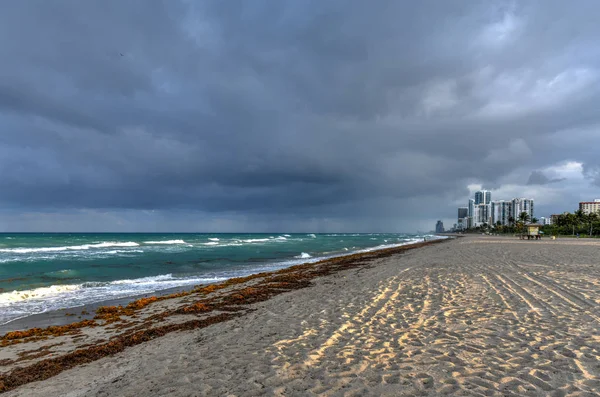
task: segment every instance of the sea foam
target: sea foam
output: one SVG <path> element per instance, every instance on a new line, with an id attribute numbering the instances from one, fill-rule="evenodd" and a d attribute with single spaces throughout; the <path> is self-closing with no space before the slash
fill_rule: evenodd
<path id="1" fill-rule="evenodd" d="M 140 245 L 134 242 L 101 242 L 103 243 L 91 244 L 87 244 L 72 246 L 46 247 L 26 248 L 22 247 L 12 248 L 6 248 L 0 249 L 0 252 L 15 253 L 25 253 L 48 252 L 76 251 L 94 249 L 98 248 L 119 247 L 135 247 Z"/>
<path id="2" fill-rule="evenodd" d="M 144 244 L 168 244 L 166 245 L 175 244 L 187 244 L 184 240 L 179 239 L 177 240 L 156 241 L 145 241 Z"/>
<path id="3" fill-rule="evenodd" d="M 270 239 L 268 238 L 264 238 L 262 239 L 246 239 L 241 241 L 248 243 L 266 242 L 270 241 Z"/>

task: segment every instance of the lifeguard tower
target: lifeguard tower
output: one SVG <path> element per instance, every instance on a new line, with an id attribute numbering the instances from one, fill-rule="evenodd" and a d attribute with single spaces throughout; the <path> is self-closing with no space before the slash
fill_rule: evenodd
<path id="1" fill-rule="evenodd" d="M 524 230 L 522 234 L 520 236 L 521 239 L 525 239 L 525 238 L 529 240 L 534 239 L 539 240 L 537 239 L 541 239 L 542 235 L 540 232 L 540 228 L 543 226 L 539 224 L 526 224 L 528 225 L 524 225 Z"/>

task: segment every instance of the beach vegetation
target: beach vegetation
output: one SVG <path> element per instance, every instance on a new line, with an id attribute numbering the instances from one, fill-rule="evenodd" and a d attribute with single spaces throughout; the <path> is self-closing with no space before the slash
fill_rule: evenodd
<path id="1" fill-rule="evenodd" d="M 549 236 L 577 237 L 582 238 L 596 238 L 600 237 L 600 213 L 587 213 L 579 210 L 572 212 L 566 212 L 560 215 L 553 217 L 553 224 L 549 225 L 541 225 L 540 230 L 542 235 Z M 507 218 L 507 224 L 503 224 L 499 221 L 491 225 L 486 224 L 473 228 L 462 231 L 468 233 L 484 233 L 491 232 L 495 234 L 500 234 L 511 235 L 523 233 L 526 225 L 531 223 L 536 224 L 539 222 L 539 218 L 529 216 L 525 211 L 516 218 L 512 216 Z"/>
<path id="2" fill-rule="evenodd" d="M 518 219 L 521 224 L 525 224 L 529 222 L 531 219 L 528 213 L 526 212 L 521 212 L 518 217 Z"/>
<path id="3" fill-rule="evenodd" d="M 594 212 L 587 214 L 580 211 L 573 212 L 575 213 L 566 212 L 557 216 L 552 225 L 545 225 L 542 230 L 543 230 L 545 234 L 557 236 L 584 237 L 600 237 L 600 215 Z"/>

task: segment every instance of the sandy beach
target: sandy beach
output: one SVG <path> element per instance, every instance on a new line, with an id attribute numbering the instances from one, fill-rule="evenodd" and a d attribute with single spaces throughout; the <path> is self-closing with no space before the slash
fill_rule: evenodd
<path id="1" fill-rule="evenodd" d="M 273 276 L 258 278 L 214 292 L 223 294 L 217 299 L 205 293 L 152 303 L 141 312 L 123 313 L 123 322 L 78 329 L 74 332 L 16 343 L 6 343 L 0 350 L 0 370 L 6 385 L 10 374 L 38 363 L 44 369 L 44 361 L 125 335 L 167 325 L 189 324 L 192 318 L 213 323 L 164 333 L 141 343 L 133 343 L 103 358 L 86 360 L 45 380 L 26 383 L 7 392 L 6 396 L 203 396 L 307 395 L 356 396 L 372 395 L 405 396 L 471 395 L 476 396 L 593 396 L 600 392 L 600 242 L 580 239 L 529 241 L 491 236 L 469 236 L 454 240 L 343 263 L 298 280 L 304 283 L 286 289 L 281 277 L 277 280 L 285 292 L 259 295 L 260 286 L 277 282 Z M 318 264 L 282 274 L 309 274 Z M 247 300 L 251 289 L 260 298 Z M 183 304 L 199 310 L 180 310 Z M 247 299 L 237 308 L 234 300 Z M 211 305 L 215 311 L 200 310 Z"/>

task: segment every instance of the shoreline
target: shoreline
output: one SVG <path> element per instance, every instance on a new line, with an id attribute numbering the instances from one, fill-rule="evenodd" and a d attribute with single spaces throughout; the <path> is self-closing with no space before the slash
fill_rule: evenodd
<path id="1" fill-rule="evenodd" d="M 98 307 L 107 306 L 111 306 L 126 305 L 139 299 L 155 296 L 163 296 L 177 293 L 190 291 L 197 287 L 218 284 L 231 279 L 246 277 L 240 276 L 218 281 L 194 285 L 185 285 L 168 288 L 146 293 L 133 295 L 119 298 L 102 300 L 92 303 L 31 314 L 10 321 L 4 324 L 0 324 L 0 338 L 5 334 L 12 331 L 20 331 L 32 328 L 44 328 L 52 326 L 60 326 L 83 320 L 92 320 Z M 316 263 L 332 259 L 378 251 L 392 248 L 396 248 L 424 242 L 453 238 L 453 236 L 434 235 L 437 237 L 427 239 L 426 237 L 421 241 L 397 244 L 390 244 L 389 246 L 378 248 L 379 246 L 361 249 L 354 251 L 314 258 L 313 260 L 295 264 L 271 271 L 251 273 L 246 276 L 250 276 L 255 274 L 275 272 L 281 270 L 294 266 Z"/>
<path id="2" fill-rule="evenodd" d="M 24 317 L 15 319 L 7 323 L 0 325 L 0 339 L 7 333 L 14 331 L 23 331 L 32 328 L 46 328 L 52 326 L 60 326 L 67 325 L 76 321 L 89 320 L 93 319 L 98 308 L 104 306 L 125 306 L 130 303 L 139 299 L 148 298 L 152 296 L 163 296 L 175 293 L 193 290 L 192 289 L 197 286 L 180 286 L 156 291 L 149 293 L 114 299 L 110 299 L 84 305 L 77 306 L 28 315 Z M 213 283 L 201 284 L 205 286 L 219 283 L 223 281 L 218 281 Z M 82 312 L 87 312 L 87 314 L 82 314 Z"/>
<path id="3" fill-rule="evenodd" d="M 0 338 L 3 347 L 0 351 L 0 360 L 2 371 L 0 375 L 0 392 L 11 390 L 26 383 L 49 378 L 67 369 L 121 352 L 128 348 L 176 331 L 198 329 L 245 315 L 253 311 L 252 305 L 267 300 L 276 295 L 312 286 L 312 280 L 345 270 L 366 266 L 374 260 L 386 258 L 418 248 L 450 241 L 453 239 L 437 239 L 428 241 L 326 259 L 318 262 L 296 265 L 273 272 L 260 273 L 245 277 L 233 279 L 165 296 L 145 298 L 130 303 L 126 306 L 102 306 L 97 309 L 94 319 L 66 325 L 9 332 Z"/>
<path id="4" fill-rule="evenodd" d="M 495 236 L 468 236 L 379 252 L 306 265 L 199 289 L 191 294 L 172 299 L 140 302 L 138 306 L 105 308 L 98 324 L 52 333 L 18 334 L 0 349 L 0 387 L 11 397 L 45 397 L 52 394 L 85 397 L 148 395 L 190 396 L 255 395 L 357 395 L 400 396 L 487 395 L 494 396 L 545 395 L 571 397 L 596 395 L 600 387 L 600 241 L 559 240 L 531 241 Z"/>

